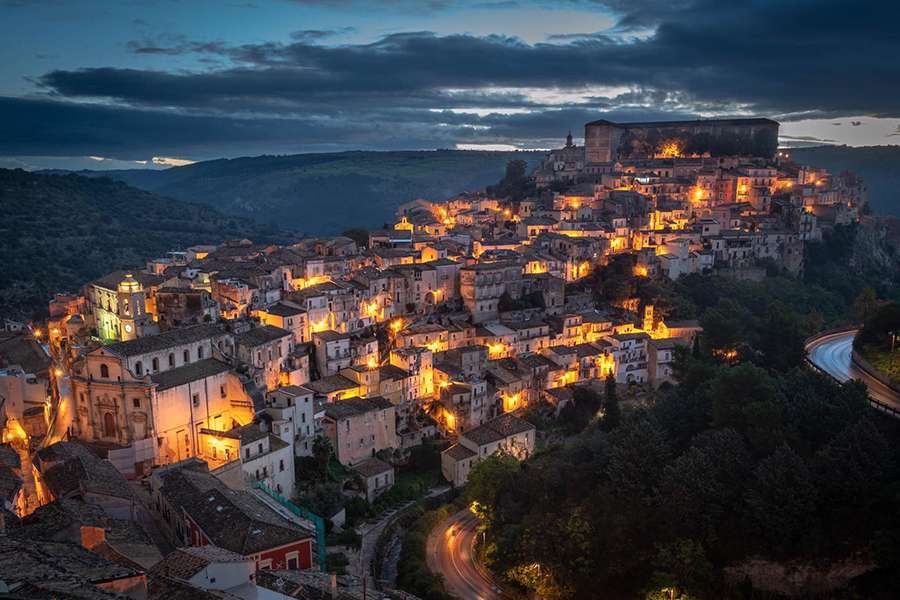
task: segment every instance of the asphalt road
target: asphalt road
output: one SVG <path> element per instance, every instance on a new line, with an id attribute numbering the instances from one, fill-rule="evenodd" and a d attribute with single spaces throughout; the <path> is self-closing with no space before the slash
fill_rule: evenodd
<path id="1" fill-rule="evenodd" d="M 453 515 L 435 527 L 428 539 L 427 552 L 427 562 L 432 572 L 441 574 L 444 578 L 445 588 L 449 593 L 462 600 L 501 600 L 510 598 L 492 579 L 489 573 L 476 563 L 474 547 L 476 533 L 477 519 L 468 509 Z"/>
<path id="2" fill-rule="evenodd" d="M 817 338 L 808 344 L 806 348 L 808 357 L 813 364 L 842 382 L 854 379 L 862 380 L 867 387 L 871 398 L 880 402 L 900 409 L 900 395 L 889 387 L 856 367 L 851 360 L 852 342 L 858 330 L 853 330 L 845 332 L 835 333 Z"/>

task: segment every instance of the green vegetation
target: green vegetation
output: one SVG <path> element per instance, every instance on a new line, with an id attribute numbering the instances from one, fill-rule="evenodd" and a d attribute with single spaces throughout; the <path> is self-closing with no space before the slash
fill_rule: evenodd
<path id="1" fill-rule="evenodd" d="M 407 528 L 402 538 L 402 547 L 398 565 L 397 583 L 399 588 L 426 600 L 450 600 L 449 596 L 444 589 L 442 576 L 431 573 L 426 562 L 427 540 L 432 529 L 456 510 L 452 505 L 445 505 L 437 509 L 426 512 L 418 506 L 403 515 L 404 524 Z"/>
<path id="2" fill-rule="evenodd" d="M 651 406 L 616 410 L 616 392 L 608 387 L 605 394 L 575 388 L 576 405 L 562 411 L 558 423 L 574 435 L 562 444 L 550 446 L 523 463 L 499 456 L 479 463 L 470 474 L 467 495 L 483 518 L 486 543 L 478 550 L 487 565 L 509 581 L 546 598 L 665 598 L 780 597 L 774 593 L 753 588 L 753 577 L 769 564 L 819 569 L 813 580 L 834 576 L 851 563 L 866 574 L 842 581 L 844 597 L 890 598 L 900 572 L 900 448 L 891 442 L 900 434 L 900 424 L 868 408 L 863 385 L 843 385 L 803 367 L 803 339 L 826 328 L 870 318 L 873 345 L 890 348 L 885 332 L 900 328 L 897 304 L 882 308 L 880 298 L 896 298 L 898 270 L 890 249 L 862 226 L 839 228 L 824 243 L 808 245 L 805 275 L 801 280 L 776 273 L 757 282 L 694 274 L 674 282 L 633 276 L 633 257 L 616 257 L 584 283 L 599 301 L 616 303 L 633 298 L 653 304 L 666 321 L 697 319 L 705 330 L 695 347 L 678 351 L 677 385 L 661 388 Z M 813 591 L 785 578 L 779 582 L 801 595 Z"/>
<path id="3" fill-rule="evenodd" d="M 339 552 L 337 553 L 328 553 L 326 556 L 326 569 L 328 572 L 335 573 L 338 575 L 345 575 L 347 572 L 346 568 L 349 564 L 349 560 L 344 553 Z"/>
<path id="4" fill-rule="evenodd" d="M 75 175 L 40 175 L 18 170 L 0 170 L 0 206 L 3 214 L 0 229 L 0 314 L 36 317 L 46 312 L 47 302 L 55 291 L 77 291 L 84 284 L 115 269 L 143 267 L 148 259 L 163 255 L 166 251 L 204 243 L 216 243 L 231 238 L 249 237 L 261 241 L 278 235 L 274 227 L 260 227 L 222 215 L 214 209 L 151 194 L 105 178 L 88 178 Z"/>
<path id="5" fill-rule="evenodd" d="M 857 351 L 877 369 L 888 376 L 894 383 L 900 383 L 900 327 L 900 303 L 889 303 L 873 311 L 853 343 Z"/>
<path id="6" fill-rule="evenodd" d="M 491 152 L 438 150 L 434 151 L 359 152 L 249 157 L 208 161 L 161 171 L 116 171 L 103 173 L 142 189 L 212 206 L 228 214 L 250 217 L 259 222 L 273 223 L 315 234 L 336 234 L 349 228 L 377 226 L 392 219 L 399 204 L 419 198 L 442 200 L 464 191 L 480 189 L 498 180 L 510 160 L 520 159 L 526 161 L 529 172 L 544 155 L 540 152 Z"/>
<path id="7" fill-rule="evenodd" d="M 375 500 L 372 507 L 373 514 L 379 514 L 413 500 L 418 500 L 422 498 L 434 487 L 445 484 L 440 469 L 440 452 L 446 446 L 427 441 L 421 445 L 411 448 L 408 462 L 397 469 L 397 474 L 394 486 Z"/>
<path id="8" fill-rule="evenodd" d="M 728 596 L 733 583 L 725 578 L 725 567 L 743 565 L 752 558 L 783 562 L 794 560 L 826 567 L 851 557 L 869 565 L 884 590 L 894 589 L 900 563 L 900 510 L 895 495 L 900 483 L 900 449 L 889 442 L 900 433 L 897 423 L 868 410 L 862 386 L 839 386 L 830 379 L 799 367 L 785 372 L 769 371 L 747 363 L 732 368 L 708 358 L 695 359 L 684 354 L 679 367 L 680 385 L 665 392 L 653 408 L 625 413 L 620 425 L 608 432 L 593 426 L 561 446 L 548 450 L 521 464 L 498 456 L 474 466 L 466 494 L 480 509 L 488 541 L 482 552 L 489 567 L 546 598 L 619 597 L 652 597 L 665 587 L 676 597 L 722 598 Z"/>

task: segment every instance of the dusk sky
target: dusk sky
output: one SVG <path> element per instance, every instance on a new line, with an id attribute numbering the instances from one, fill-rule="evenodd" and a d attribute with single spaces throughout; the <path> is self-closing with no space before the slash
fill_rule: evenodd
<path id="1" fill-rule="evenodd" d="M 0 0 L 0 167 L 126 168 L 236 156 L 372 149 L 497 148 L 546 148 L 559 146 L 569 129 L 579 139 L 584 122 L 599 118 L 624 121 L 744 115 L 765 116 L 782 121 L 782 143 L 875 145 L 899 143 L 900 107 L 900 3 L 803 1 L 621 0 L 530 2 L 511 0 L 450 1 L 364 0 L 104 1 Z"/>

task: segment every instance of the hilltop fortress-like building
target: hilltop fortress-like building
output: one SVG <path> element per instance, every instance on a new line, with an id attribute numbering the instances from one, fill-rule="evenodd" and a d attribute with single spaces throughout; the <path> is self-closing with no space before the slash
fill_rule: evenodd
<path id="1" fill-rule="evenodd" d="M 606 120 L 597 120 L 585 124 L 585 163 L 607 163 L 615 161 L 683 156 L 751 156 L 769 158 L 774 157 L 777 150 L 779 123 L 765 118 L 740 118 L 736 119 L 714 119 L 633 123 L 616 123 Z"/>

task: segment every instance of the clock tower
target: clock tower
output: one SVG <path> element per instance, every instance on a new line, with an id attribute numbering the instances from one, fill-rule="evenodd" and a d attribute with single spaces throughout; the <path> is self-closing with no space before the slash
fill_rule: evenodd
<path id="1" fill-rule="evenodd" d="M 123 341 L 132 339 L 145 335 L 147 327 L 152 324 L 152 318 L 146 312 L 146 301 L 145 292 L 140 282 L 136 280 L 132 273 L 127 273 L 122 281 L 118 284 L 117 289 L 119 321 L 119 338 Z"/>

